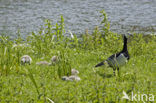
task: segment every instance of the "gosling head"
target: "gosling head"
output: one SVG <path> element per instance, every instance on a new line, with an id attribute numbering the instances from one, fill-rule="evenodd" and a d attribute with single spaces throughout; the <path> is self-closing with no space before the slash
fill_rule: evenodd
<path id="1" fill-rule="evenodd" d="M 69 80 L 69 77 L 65 76 L 64 77 L 63 75 L 62 80 L 67 81 Z"/>
<path id="2" fill-rule="evenodd" d="M 71 71 L 71 75 L 75 75 L 79 74 L 79 71 L 75 69 L 72 69 Z"/>

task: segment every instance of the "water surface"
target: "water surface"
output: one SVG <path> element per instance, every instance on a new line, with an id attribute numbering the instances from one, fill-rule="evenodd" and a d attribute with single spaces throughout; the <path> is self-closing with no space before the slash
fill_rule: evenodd
<path id="1" fill-rule="evenodd" d="M 56 23 L 57 20 L 60 20 L 61 13 L 64 17 L 66 30 L 70 30 L 75 33 L 79 34 L 84 32 L 86 28 L 87 30 L 88 28 L 90 32 L 96 25 L 100 25 L 101 20 L 99 11 L 103 9 L 107 12 L 109 20 L 111 24 L 111 30 L 115 32 L 120 33 L 134 32 L 147 34 L 150 33 L 156 33 L 156 0 L 0 0 L 0 35 L 3 33 L 14 37 L 18 30 L 20 30 L 21 34 L 24 36 L 28 35 L 33 31 L 37 31 L 44 23 L 44 19 L 48 19 L 53 20 L 53 23 Z"/>

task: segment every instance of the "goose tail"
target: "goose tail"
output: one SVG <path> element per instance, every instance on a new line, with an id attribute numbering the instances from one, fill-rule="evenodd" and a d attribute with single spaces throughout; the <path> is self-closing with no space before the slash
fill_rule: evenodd
<path id="1" fill-rule="evenodd" d="M 94 67 L 98 67 L 104 65 L 104 62 L 101 62 L 99 63 Z"/>

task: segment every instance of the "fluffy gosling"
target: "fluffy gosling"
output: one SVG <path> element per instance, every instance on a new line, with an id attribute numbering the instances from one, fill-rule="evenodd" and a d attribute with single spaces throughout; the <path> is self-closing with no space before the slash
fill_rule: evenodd
<path id="1" fill-rule="evenodd" d="M 58 57 L 57 56 L 53 56 L 51 59 L 52 64 L 53 63 L 58 61 Z"/>
<path id="2" fill-rule="evenodd" d="M 67 78 L 71 81 L 80 81 L 81 80 L 80 77 L 79 77 L 75 75 L 72 75 Z"/>
<path id="3" fill-rule="evenodd" d="M 82 79 L 78 76 L 76 75 L 79 74 L 79 71 L 75 69 L 72 69 L 71 72 L 71 76 L 67 77 L 69 76 L 64 76 L 63 75 L 62 80 L 69 81 L 80 81 Z"/>
<path id="4" fill-rule="evenodd" d="M 41 62 L 37 62 L 36 65 L 49 65 L 52 64 L 46 61 L 39 61 Z"/>
<path id="5" fill-rule="evenodd" d="M 62 79 L 62 80 L 67 81 L 80 81 L 81 80 L 80 77 L 73 75 L 72 75 L 68 77 L 67 76 L 63 76 Z"/>
<path id="6" fill-rule="evenodd" d="M 29 64 L 30 65 L 32 61 L 31 57 L 29 55 L 25 55 L 21 57 L 21 63 L 22 65 Z"/>

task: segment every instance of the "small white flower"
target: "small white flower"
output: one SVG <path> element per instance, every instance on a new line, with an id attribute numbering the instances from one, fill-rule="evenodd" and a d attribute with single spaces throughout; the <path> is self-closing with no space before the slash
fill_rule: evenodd
<path id="1" fill-rule="evenodd" d="M 25 55 L 21 57 L 21 64 L 31 64 L 32 60 L 30 56 L 29 55 Z"/>
<path id="2" fill-rule="evenodd" d="M 15 44 L 11 47 L 13 48 L 17 47 L 17 44 Z"/>

